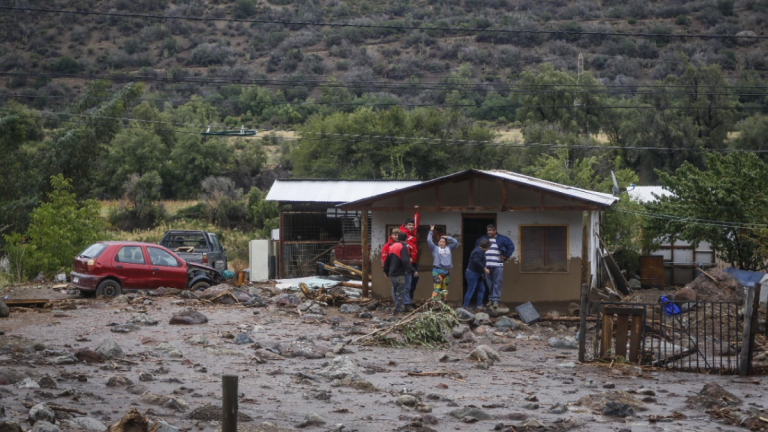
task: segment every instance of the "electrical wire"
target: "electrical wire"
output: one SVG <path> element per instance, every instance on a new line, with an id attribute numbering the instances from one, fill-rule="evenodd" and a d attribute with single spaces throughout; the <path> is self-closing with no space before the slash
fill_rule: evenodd
<path id="1" fill-rule="evenodd" d="M 755 224 L 740 222 L 735 222 L 701 219 L 691 218 L 665 214 L 642 212 L 619 208 L 615 208 L 615 210 L 624 213 L 631 214 L 637 216 L 646 217 L 673 222 L 687 223 L 717 227 L 722 228 L 741 230 L 761 230 L 768 229 L 768 224 Z"/>
<path id="2" fill-rule="evenodd" d="M 23 7 L 0 6 L 0 10 L 8 10 L 83 15 L 164 20 L 184 20 L 204 22 L 226 22 L 256 24 L 276 24 L 292 26 L 342 27 L 351 28 L 364 28 L 394 30 L 412 30 L 466 33 L 536 34 L 576 35 L 585 36 L 609 36 L 659 38 L 684 38 L 719 39 L 738 39 L 757 40 L 768 39 L 768 36 L 756 35 L 717 35 L 695 34 L 655 33 L 623 32 L 607 32 L 585 31 L 517 29 L 498 29 L 471 27 L 467 28 L 459 27 L 430 27 L 411 25 L 359 24 L 332 22 L 300 21 L 257 19 L 221 18 L 203 17 L 189 17 L 109 12 L 85 11 Z"/>

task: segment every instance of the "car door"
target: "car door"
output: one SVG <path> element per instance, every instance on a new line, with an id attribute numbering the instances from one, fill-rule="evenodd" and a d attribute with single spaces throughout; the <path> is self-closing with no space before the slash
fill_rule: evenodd
<path id="1" fill-rule="evenodd" d="M 147 246 L 147 250 L 150 260 L 152 276 L 152 289 L 163 287 L 170 288 L 183 289 L 187 289 L 187 267 L 183 260 L 179 260 L 170 253 L 163 249 L 158 247 Z"/>
<path id="2" fill-rule="evenodd" d="M 119 248 L 113 259 L 112 265 L 114 274 L 119 278 L 123 289 L 146 289 L 150 287 L 151 283 L 151 271 L 141 245 L 127 245 Z"/>
<path id="3" fill-rule="evenodd" d="M 211 254 L 209 254 L 211 262 L 211 266 L 215 268 L 220 271 L 223 271 L 227 269 L 227 261 L 225 252 L 218 239 L 215 234 L 209 234 L 209 237 L 211 245 Z"/>

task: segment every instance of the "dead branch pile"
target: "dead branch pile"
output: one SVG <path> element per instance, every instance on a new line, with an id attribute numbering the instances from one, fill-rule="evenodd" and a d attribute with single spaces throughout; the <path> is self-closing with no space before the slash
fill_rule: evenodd
<path id="1" fill-rule="evenodd" d="M 304 283 L 300 283 L 299 286 L 302 292 L 307 299 L 331 305 L 349 304 L 366 305 L 374 300 L 369 298 L 361 297 L 354 298 L 350 296 L 342 285 L 340 284 L 330 288 L 323 288 L 311 289 Z"/>
<path id="2" fill-rule="evenodd" d="M 352 342 L 366 345 L 374 344 L 393 346 L 428 347 L 432 348 L 449 344 L 449 336 L 452 329 L 460 323 L 453 309 L 440 301 L 430 300 L 395 324 L 391 327 L 379 329 L 357 339 Z"/>
<path id="3" fill-rule="evenodd" d="M 353 279 L 362 281 L 363 276 L 361 271 L 355 268 L 344 264 L 338 261 L 334 260 L 333 265 L 323 264 L 324 269 L 329 272 L 347 277 Z"/>

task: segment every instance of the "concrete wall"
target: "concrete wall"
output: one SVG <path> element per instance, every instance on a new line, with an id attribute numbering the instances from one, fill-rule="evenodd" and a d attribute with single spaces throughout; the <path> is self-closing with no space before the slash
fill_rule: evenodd
<path id="1" fill-rule="evenodd" d="M 513 305 L 530 301 L 548 303 L 558 307 L 566 305 L 571 301 L 578 301 L 580 292 L 583 211 L 527 211 L 525 212 L 501 212 L 496 214 L 498 232 L 511 238 L 515 244 L 516 252 L 505 264 L 503 277 L 502 302 Z M 519 232 L 520 225 L 568 225 L 568 273 L 521 273 L 518 266 Z M 389 298 L 391 294 L 391 285 L 383 273 L 380 255 L 381 248 L 388 238 L 387 225 L 401 225 L 408 217 L 412 216 L 412 212 L 378 212 L 374 210 L 372 214 L 372 259 L 373 291 L 377 296 Z M 462 214 L 458 212 L 422 212 L 421 217 L 422 225 L 445 225 L 448 234 L 462 241 Z M 422 272 L 415 296 L 418 299 L 425 299 L 431 296 L 431 270 L 432 254 L 425 245 L 419 249 L 419 262 Z M 451 280 L 449 288 L 449 303 L 462 301 L 463 289 L 462 247 L 457 247 L 453 254 L 454 269 L 451 274 Z M 597 212 L 591 212 L 589 219 L 589 231 L 593 234 L 597 228 Z M 421 205 L 431 205 L 431 202 L 425 203 L 427 196 L 434 197 L 434 192 L 421 194 Z M 590 241 L 590 250 L 593 254 L 594 243 Z M 594 265 L 591 259 L 590 266 Z"/>

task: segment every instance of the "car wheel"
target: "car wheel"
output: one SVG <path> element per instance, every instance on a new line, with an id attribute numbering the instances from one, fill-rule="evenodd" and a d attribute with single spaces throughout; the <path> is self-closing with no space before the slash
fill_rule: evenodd
<path id="1" fill-rule="evenodd" d="M 202 291 L 210 287 L 212 285 L 208 282 L 204 281 L 200 281 L 191 286 L 190 290 L 195 291 Z"/>
<path id="2" fill-rule="evenodd" d="M 109 279 L 101 282 L 98 286 L 95 292 L 96 296 L 104 296 L 109 298 L 113 298 L 121 294 L 122 290 L 120 284 L 114 280 Z"/>

